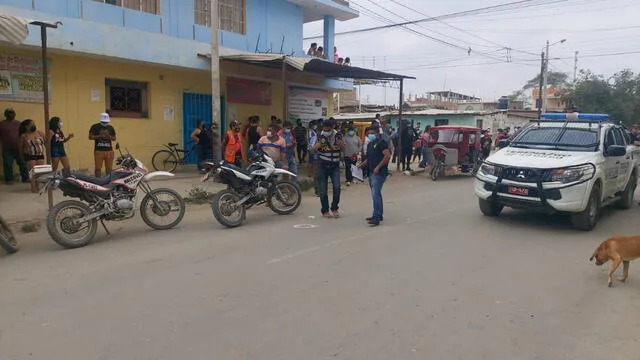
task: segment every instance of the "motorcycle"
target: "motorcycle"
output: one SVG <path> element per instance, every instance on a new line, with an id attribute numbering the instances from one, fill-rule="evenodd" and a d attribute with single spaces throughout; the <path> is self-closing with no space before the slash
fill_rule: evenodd
<path id="1" fill-rule="evenodd" d="M 92 241 L 97 231 L 97 221 L 101 223 L 106 232 L 111 235 L 103 221 L 120 221 L 132 218 L 135 214 L 135 201 L 139 189 L 146 194 L 140 202 L 140 213 L 143 220 L 149 227 L 158 230 L 171 229 L 180 223 L 185 213 L 185 204 L 180 194 L 171 189 L 165 188 L 152 189 L 148 181 L 161 176 L 175 176 L 171 173 L 162 171 L 149 172 L 141 162 L 128 153 L 123 155 L 118 143 L 116 146 L 120 154 L 115 163 L 120 167 L 107 176 L 99 178 L 78 173 L 72 173 L 64 177 L 60 173 L 46 174 L 48 169 L 35 169 L 39 180 L 44 179 L 45 184 L 42 189 L 41 194 L 51 189 L 60 189 L 64 196 L 80 199 L 62 201 L 54 206 L 50 211 L 47 218 L 47 230 L 54 241 L 65 248 L 77 248 L 85 246 Z M 153 214 L 163 220 L 175 212 L 177 216 L 167 223 L 155 222 L 152 218 Z"/>
<path id="2" fill-rule="evenodd" d="M 212 177 L 214 182 L 219 182 L 227 185 L 227 189 L 219 191 L 214 197 L 212 203 L 213 214 L 217 221 L 224 226 L 231 228 L 240 226 L 246 219 L 246 210 L 255 205 L 266 204 L 273 212 L 279 215 L 287 215 L 292 213 L 300 206 L 302 198 L 301 190 L 297 184 L 289 180 L 279 179 L 279 175 L 286 175 L 295 177 L 296 175 L 286 170 L 276 168 L 274 161 L 268 156 L 259 151 L 252 160 L 250 165 L 245 169 L 238 167 L 223 160 L 219 162 L 204 162 L 202 166 L 205 172 L 201 179 L 202 183 Z"/>
<path id="3" fill-rule="evenodd" d="M 431 169 L 430 175 L 432 180 L 435 181 L 440 177 L 444 175 L 445 165 L 445 161 L 447 152 L 445 148 L 439 147 L 435 147 L 433 150 L 433 155 L 434 163 Z"/>
<path id="4" fill-rule="evenodd" d="M 2 217 L 0 217 L 0 245 L 8 254 L 12 254 L 17 252 L 19 248 L 17 242 L 13 233 Z"/>

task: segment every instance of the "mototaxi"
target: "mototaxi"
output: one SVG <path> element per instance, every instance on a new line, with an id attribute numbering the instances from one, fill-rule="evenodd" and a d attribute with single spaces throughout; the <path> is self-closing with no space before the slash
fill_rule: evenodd
<path id="1" fill-rule="evenodd" d="M 449 176 L 463 174 L 467 174 L 474 175 L 476 170 L 480 164 L 481 145 L 482 129 L 476 127 L 464 126 L 443 125 L 431 127 L 429 134 L 431 139 L 428 143 L 428 148 L 431 155 L 429 162 L 431 168 L 429 173 L 433 181 L 443 176 Z"/>

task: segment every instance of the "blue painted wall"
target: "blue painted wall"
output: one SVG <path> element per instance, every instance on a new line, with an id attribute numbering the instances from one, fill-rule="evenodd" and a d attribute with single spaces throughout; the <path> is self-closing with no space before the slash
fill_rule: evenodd
<path id="1" fill-rule="evenodd" d="M 91 0 L 0 0 L 0 12 L 44 21 L 61 21 L 65 24 L 58 29 L 49 31 L 50 36 L 49 43 L 50 48 L 176 66 L 200 69 L 206 69 L 209 64 L 205 61 L 196 57 L 197 53 L 208 53 L 211 33 L 209 28 L 194 24 L 194 0 L 161 0 L 160 15 L 136 11 Z M 247 0 L 246 34 L 238 34 L 225 31 L 220 31 L 220 46 L 227 48 L 251 52 L 256 51 L 292 54 L 298 56 L 303 56 L 303 8 L 284 0 Z M 26 45 L 39 46 L 40 41 L 38 29 L 33 27 Z"/>

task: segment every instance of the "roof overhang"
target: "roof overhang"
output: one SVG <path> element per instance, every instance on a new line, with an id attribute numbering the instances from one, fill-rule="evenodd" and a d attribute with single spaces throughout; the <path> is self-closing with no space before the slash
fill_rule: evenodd
<path id="1" fill-rule="evenodd" d="M 301 7 L 303 11 L 303 22 L 306 23 L 322 20 L 325 15 L 330 15 L 339 21 L 345 21 L 360 17 L 359 16 L 359 12 L 349 6 L 348 1 L 340 0 L 286 0 L 289 2 L 297 5 Z"/>
<path id="2" fill-rule="evenodd" d="M 221 51 L 220 59 L 223 60 L 241 62 L 261 66 L 281 69 L 284 65 L 291 69 L 321 75 L 327 78 L 373 80 L 396 81 L 404 79 L 416 79 L 413 77 L 388 73 L 364 68 L 340 65 L 316 58 L 310 58 L 292 57 L 280 54 L 234 54 L 224 55 Z M 198 56 L 210 58 L 210 54 L 198 54 Z"/>
<path id="3" fill-rule="evenodd" d="M 0 42 L 6 42 L 18 45 L 24 42 L 29 34 L 29 25 L 40 26 L 56 28 L 63 23 L 59 22 L 49 22 L 41 21 L 20 17 L 0 13 Z"/>

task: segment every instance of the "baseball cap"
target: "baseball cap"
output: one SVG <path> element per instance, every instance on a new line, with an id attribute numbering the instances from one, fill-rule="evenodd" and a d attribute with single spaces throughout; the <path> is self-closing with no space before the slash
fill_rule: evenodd
<path id="1" fill-rule="evenodd" d="M 100 116 L 100 122 L 107 123 L 111 122 L 110 121 L 110 117 L 109 114 L 105 113 L 101 113 Z"/>

